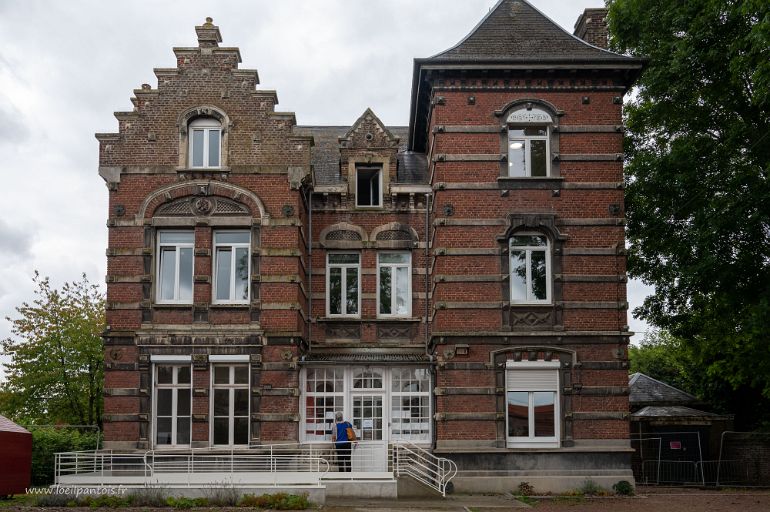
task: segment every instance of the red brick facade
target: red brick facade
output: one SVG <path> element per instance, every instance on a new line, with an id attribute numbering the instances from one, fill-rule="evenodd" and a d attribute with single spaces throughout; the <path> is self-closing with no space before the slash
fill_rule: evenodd
<path id="1" fill-rule="evenodd" d="M 624 237 L 621 99 L 642 64 L 587 45 L 550 25 L 528 3 L 503 0 L 461 44 L 433 58 L 415 60 L 410 127 L 386 127 L 369 109 L 350 127 L 297 127 L 294 114 L 275 112 L 276 93 L 257 89 L 257 71 L 239 69 L 239 50 L 220 47 L 220 32 L 210 21 L 197 28 L 199 46 L 175 49 L 177 68 L 155 70 L 159 86 L 134 90 L 134 111 L 117 113 L 119 133 L 100 135 L 100 173 L 109 186 L 108 330 L 105 336 L 105 446 L 141 450 L 159 447 L 159 366 L 190 366 L 192 379 L 181 388 L 192 396 L 189 412 L 174 416 L 178 432 L 186 431 L 172 445 L 212 447 L 216 362 L 248 366 L 248 443 L 310 441 L 311 386 L 303 384 L 312 368 L 384 369 L 395 393 L 398 370 L 418 368 L 430 375 L 429 409 L 419 440 L 457 460 L 463 470 L 479 467 L 478 453 L 496 453 L 496 469 L 517 469 L 504 454 L 543 458 L 581 452 L 568 466 L 584 468 L 583 456 L 600 451 L 613 468 L 626 468 L 628 437 L 626 288 Z M 554 422 L 550 447 L 512 435 L 512 372 L 528 363 L 550 369 L 557 384 L 545 423 Z M 249 258 L 248 299 L 218 304 L 215 277 L 220 253 L 214 243 L 215 233 L 246 232 Z M 548 45 L 539 60 L 489 54 L 485 32 L 497 23 L 524 23 Z M 196 119 L 211 119 L 220 127 L 219 162 L 207 167 L 193 165 L 193 124 Z M 161 262 L 161 233 L 181 233 L 192 240 L 191 295 L 183 297 L 183 248 L 165 254 L 178 257 L 173 275 Z M 545 175 L 514 176 L 512 146 L 549 148 L 539 165 L 534 150 L 526 154 L 526 166 L 544 165 Z M 547 120 L 543 137 L 511 142 L 533 113 Z M 516 271 L 510 267 L 526 254 L 511 245 L 524 234 L 539 237 L 548 247 L 529 252 Z M 384 390 L 388 419 L 409 423 L 388 390 Z M 178 279 L 174 303 L 161 299 L 161 279 Z M 333 269 L 336 254 L 355 270 Z M 341 401 L 347 414 L 357 414 L 348 394 Z M 398 436 L 386 426 L 376 439 L 393 440 Z M 523 285 L 533 300 L 512 297 Z M 543 414 L 535 398 L 527 414 Z M 349 314 L 332 314 L 339 301 Z"/>

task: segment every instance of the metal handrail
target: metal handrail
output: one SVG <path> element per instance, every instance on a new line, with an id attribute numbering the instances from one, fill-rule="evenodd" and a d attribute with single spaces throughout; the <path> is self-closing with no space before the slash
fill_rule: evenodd
<path id="1" fill-rule="evenodd" d="M 103 482 L 105 476 L 115 476 L 115 472 L 140 473 L 146 486 L 150 479 L 160 473 L 188 474 L 188 485 L 190 485 L 190 475 L 215 472 L 233 475 L 246 472 L 275 473 L 305 473 L 318 474 L 311 479 L 320 487 L 322 479 L 330 472 L 330 464 L 325 458 L 305 453 L 286 454 L 282 453 L 255 453 L 248 451 L 237 452 L 231 449 L 229 453 L 203 453 L 193 450 L 160 452 L 149 450 L 143 453 L 123 453 L 83 451 L 79 452 L 63 452 L 55 454 L 55 482 L 60 485 L 62 476 L 92 475 L 99 478 Z M 278 485 L 277 474 L 273 484 Z"/>
<path id="2" fill-rule="evenodd" d="M 436 456 L 423 448 L 408 441 L 396 441 L 393 445 L 393 455 L 395 471 L 398 476 L 405 474 L 438 491 L 445 497 L 448 484 L 456 475 L 458 470 L 455 462 L 449 459 Z"/>

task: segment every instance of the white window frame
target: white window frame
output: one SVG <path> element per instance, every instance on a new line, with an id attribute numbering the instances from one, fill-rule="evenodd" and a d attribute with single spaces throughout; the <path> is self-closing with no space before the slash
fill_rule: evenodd
<path id="1" fill-rule="evenodd" d="M 213 118 L 209 117 L 198 118 L 189 123 L 188 128 L 188 158 L 189 168 L 196 169 L 204 169 L 208 168 L 212 169 L 221 168 L 222 156 L 222 127 L 220 122 Z M 194 131 L 199 131 L 203 132 L 203 165 L 198 166 L 194 165 L 193 155 L 194 151 Z M 219 155 L 218 162 L 214 165 L 209 165 L 209 146 L 210 134 L 213 132 L 218 132 L 219 140 Z"/>
<path id="2" fill-rule="evenodd" d="M 220 230 L 213 233 L 213 245 L 212 286 L 212 303 L 217 304 L 249 304 L 251 296 L 251 232 L 247 230 L 238 230 L 228 231 Z M 227 247 L 231 248 L 230 263 L 230 272 L 229 295 L 229 299 L 217 299 L 217 272 L 219 255 L 218 249 Z M 247 288 L 246 299 L 234 299 L 235 287 L 236 263 L 236 249 L 245 248 L 247 252 Z M 218 242 L 216 236 L 223 233 L 244 233 L 248 235 L 248 241 L 240 243 Z"/>
<path id="3" fill-rule="evenodd" d="M 336 318 L 344 317 L 351 318 L 360 318 L 361 314 L 361 254 L 356 252 L 328 252 L 326 260 L 326 316 Z M 357 313 L 347 313 L 347 268 L 353 268 L 357 269 L 358 282 L 357 285 Z M 341 285 L 340 289 L 341 295 L 341 313 L 336 313 L 332 314 L 330 310 L 331 302 L 331 268 L 339 268 L 343 270 L 341 273 Z M 334 255 L 355 255 L 358 259 L 358 263 L 330 263 L 330 257 Z"/>
<path id="4" fill-rule="evenodd" d="M 383 171 L 382 166 L 374 165 L 361 165 L 355 167 L 355 185 L 356 207 L 359 208 L 383 208 Z M 376 170 L 377 174 L 379 193 L 377 197 L 377 204 L 364 205 L 359 203 L 358 184 L 360 170 Z M 370 189 L 370 197 L 374 199 L 374 195 Z"/>
<path id="5" fill-rule="evenodd" d="M 326 366 L 322 367 L 304 368 L 301 373 L 302 397 L 300 401 L 300 415 L 301 419 L 300 436 L 303 442 L 316 443 L 328 443 L 331 439 L 335 423 L 335 412 L 342 412 L 346 420 L 350 422 L 347 412 L 349 401 L 347 397 L 350 387 L 347 383 L 348 369 L 336 366 Z M 321 398 L 326 399 L 331 398 L 332 403 L 341 403 L 339 410 L 327 411 L 324 404 L 325 415 L 322 429 L 324 433 L 319 440 L 316 434 L 308 435 L 309 428 L 307 410 L 307 398 L 313 399 L 313 408 L 318 410 L 316 399 Z M 319 391 L 315 389 L 308 391 L 308 370 L 331 372 L 330 380 L 325 373 L 323 379 L 312 382 L 333 382 L 334 391 Z M 342 389 L 336 389 L 337 383 L 336 374 L 340 374 Z M 319 431 L 318 423 L 313 423 L 314 431 Z"/>
<path id="6" fill-rule="evenodd" d="M 509 261 L 509 296 L 511 304 L 550 304 L 552 300 L 551 248 L 551 242 L 549 237 L 543 233 L 539 232 L 515 232 L 509 239 L 509 251 L 508 255 Z M 533 251 L 545 252 L 546 272 L 546 299 L 534 299 L 532 287 L 532 268 L 531 257 Z M 518 252 L 522 251 L 525 252 L 526 282 L 526 287 L 527 297 L 523 300 L 513 300 L 513 293 L 514 281 L 512 276 L 514 271 L 513 256 L 514 251 Z M 537 236 L 545 238 L 546 242 L 546 246 L 517 246 L 513 247 L 513 237 L 517 236 Z"/>
<path id="7" fill-rule="evenodd" d="M 152 402 L 152 445 L 158 449 L 171 449 L 181 447 L 190 447 L 192 442 L 192 422 L 193 400 L 192 388 L 193 376 L 193 368 L 190 362 L 190 358 L 175 360 L 170 358 L 166 359 L 162 357 L 158 358 L 153 357 L 152 378 L 153 387 Z M 172 389 L 171 418 L 171 428 L 172 444 L 158 444 L 157 439 L 158 403 L 158 391 L 164 389 Z M 190 419 L 190 442 L 186 444 L 179 444 L 177 441 L 177 424 L 180 417 L 177 413 L 177 402 L 179 393 L 187 389 L 190 395 L 190 412 L 189 416 L 182 416 Z M 161 366 L 169 366 L 173 368 L 172 379 L 172 383 L 164 383 L 162 384 L 158 382 L 158 368 Z M 185 367 L 190 368 L 190 383 L 178 384 L 178 375 L 179 369 Z"/>
<path id="8" fill-rule="evenodd" d="M 404 440 L 412 442 L 431 442 L 431 410 L 432 406 L 431 401 L 431 379 L 430 372 L 425 368 L 415 366 L 413 367 L 397 367 L 391 368 L 389 372 L 390 406 L 390 440 Z M 410 434 L 403 434 L 403 420 L 408 418 L 403 417 L 403 409 L 401 401 L 404 398 L 426 400 L 428 409 L 427 416 L 423 417 L 418 417 L 420 421 L 418 429 L 428 430 L 425 434 L 411 434 L 412 429 L 410 426 Z M 393 390 L 394 374 L 395 370 L 406 370 L 425 370 L 427 374 L 427 378 L 426 389 L 419 391 L 405 391 L 401 390 L 397 391 Z M 398 422 L 402 425 L 400 434 L 395 434 L 394 429 L 397 419 L 402 420 Z M 398 410 L 402 417 L 396 418 L 395 411 Z M 416 419 L 410 416 L 409 420 Z M 419 378 L 414 381 L 419 382 Z"/>
<path id="9" fill-rule="evenodd" d="M 300 406 L 300 443 L 329 443 L 335 422 L 333 417 L 329 418 L 324 428 L 328 427 L 328 433 L 321 439 L 307 435 L 307 398 L 328 397 L 341 398 L 342 406 L 333 412 L 342 412 L 345 420 L 353 423 L 353 396 L 368 396 L 377 395 L 383 397 L 382 405 L 383 415 L 383 440 L 378 442 L 386 442 L 398 439 L 406 439 L 417 445 L 428 446 L 432 440 L 433 419 L 433 406 L 430 394 L 433 387 L 433 378 L 428 371 L 428 392 L 392 392 L 392 370 L 412 368 L 429 370 L 427 367 L 407 365 L 395 367 L 375 366 L 368 368 L 360 365 L 350 366 L 335 365 L 333 366 L 313 366 L 303 368 L 300 374 L 301 391 Z M 412 439 L 394 435 L 392 431 L 392 419 L 394 400 L 408 396 L 428 396 L 427 435 Z M 307 373 L 311 370 L 335 370 L 342 373 L 342 389 L 336 389 L 332 392 L 307 391 Z M 381 375 L 383 387 L 377 388 L 368 387 L 354 388 L 355 375 L 363 370 L 375 371 Z M 359 429 L 355 431 L 360 434 Z"/>
<path id="10" fill-rule="evenodd" d="M 192 304 L 194 299 L 195 291 L 195 283 L 194 279 L 195 271 L 195 235 L 194 231 L 188 230 L 161 230 L 157 232 L 156 285 L 156 304 Z M 163 248 L 175 247 L 174 255 L 175 259 L 174 292 L 174 299 L 162 299 L 161 295 L 162 277 L 162 268 Z M 191 248 L 192 258 L 191 273 L 190 277 L 191 281 L 191 297 L 188 299 L 181 299 L 179 286 L 180 278 L 180 261 L 181 249 Z M 192 242 L 161 242 L 161 234 L 174 234 L 192 234 Z"/>
<path id="11" fill-rule="evenodd" d="M 510 361 L 506 362 L 505 410 L 506 426 L 506 439 L 508 448 L 560 448 L 561 429 L 560 392 L 560 379 L 559 370 L 562 364 L 558 361 Z M 528 436 L 508 436 L 509 428 L 509 417 L 507 409 L 509 392 L 527 392 L 529 401 L 528 406 Z M 534 392 L 554 392 L 554 436 L 535 436 Z M 508 379 L 508 372 L 515 371 L 539 371 L 545 370 L 554 372 L 554 383 L 537 389 L 530 386 L 509 386 Z"/>
<path id="12" fill-rule="evenodd" d="M 376 296 L 376 309 L 378 318 L 409 318 L 412 314 L 412 256 L 411 252 L 401 251 L 382 251 L 377 253 L 376 285 L 377 289 Z M 380 269 L 383 267 L 391 267 L 391 314 L 385 314 L 380 312 Z M 396 311 L 397 297 L 397 286 L 395 277 L 396 275 L 395 269 L 401 267 L 405 267 L 408 269 L 407 274 L 408 278 L 407 289 L 407 298 L 406 303 L 408 306 L 408 311 L 403 314 L 393 313 Z M 409 258 L 407 263 L 381 263 L 380 257 L 385 254 L 400 254 L 405 255 Z"/>
<path id="13" fill-rule="evenodd" d="M 251 395 L 250 391 L 251 379 L 251 374 L 250 367 L 247 361 L 241 363 L 228 361 L 224 362 L 219 362 L 212 364 L 210 374 L 210 390 L 211 388 L 210 412 L 209 416 L 211 420 L 209 423 L 210 429 L 209 433 L 210 445 L 218 447 L 241 447 L 250 445 L 251 423 L 250 419 L 251 409 Z M 214 391 L 218 389 L 220 390 L 224 389 L 229 391 L 228 430 L 228 438 L 231 442 L 228 444 L 215 444 L 214 431 L 215 418 L 214 411 Z M 235 417 L 234 413 L 235 399 L 235 389 L 241 390 L 246 389 L 249 396 L 248 401 L 248 408 L 246 417 L 247 421 L 247 442 L 244 444 L 233 444 Z M 228 384 L 215 383 L 215 368 L 222 367 L 228 368 Z M 235 367 L 245 367 L 248 374 L 248 378 L 246 383 L 234 383 Z M 237 416 L 241 418 L 244 416 Z"/>

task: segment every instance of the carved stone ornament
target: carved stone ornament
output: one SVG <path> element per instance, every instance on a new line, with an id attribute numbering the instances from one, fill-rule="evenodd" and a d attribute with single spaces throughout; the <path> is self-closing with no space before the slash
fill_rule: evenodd
<path id="1" fill-rule="evenodd" d="M 155 216 L 214 216 L 249 215 L 249 210 L 243 205 L 235 201 L 229 199 L 218 197 L 193 197 L 195 198 L 184 197 L 170 202 L 159 207 L 155 213 Z"/>
<path id="2" fill-rule="evenodd" d="M 533 326 L 549 324 L 551 320 L 551 311 L 540 313 L 529 311 L 527 312 L 513 312 L 511 315 L 511 326 Z"/>
<path id="3" fill-rule="evenodd" d="M 510 113 L 507 119 L 507 123 L 533 123 L 548 124 L 553 123 L 552 117 L 546 111 L 536 108 L 530 109 L 520 109 Z"/>

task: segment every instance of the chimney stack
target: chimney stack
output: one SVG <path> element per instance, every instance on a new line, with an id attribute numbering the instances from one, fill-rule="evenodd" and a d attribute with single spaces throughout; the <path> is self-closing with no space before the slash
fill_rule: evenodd
<path id="1" fill-rule="evenodd" d="M 608 49 L 608 32 L 606 19 L 608 11 L 606 8 L 587 8 L 579 17 L 575 25 L 574 35 L 579 38 L 590 44 L 601 48 Z"/>

